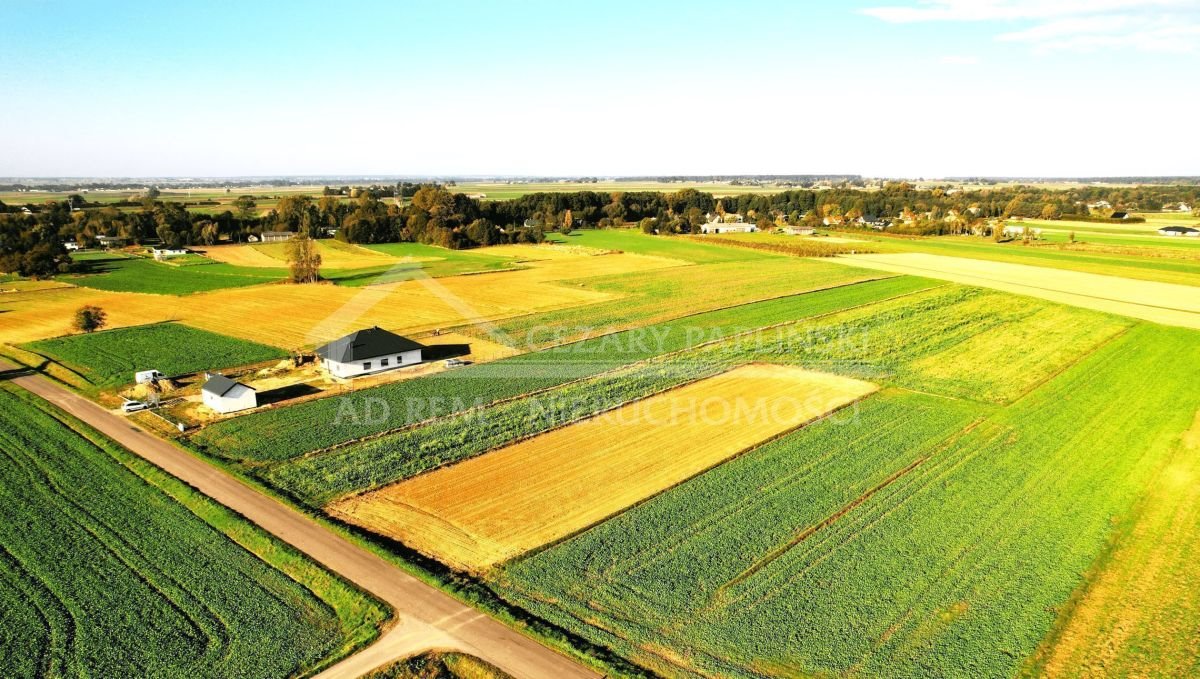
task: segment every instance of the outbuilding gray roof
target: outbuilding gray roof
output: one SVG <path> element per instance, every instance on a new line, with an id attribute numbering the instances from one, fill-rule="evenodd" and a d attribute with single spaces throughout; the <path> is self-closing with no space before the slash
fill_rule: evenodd
<path id="1" fill-rule="evenodd" d="M 373 327 L 351 333 L 316 349 L 315 353 L 320 357 L 341 363 L 348 363 L 369 360 L 382 356 L 388 356 L 425 348 L 422 344 L 377 327 Z"/>
<path id="2" fill-rule="evenodd" d="M 217 374 L 212 374 L 202 387 L 202 391 L 221 397 L 225 396 L 232 388 L 241 385 L 254 392 L 254 389 L 224 376 Z"/>

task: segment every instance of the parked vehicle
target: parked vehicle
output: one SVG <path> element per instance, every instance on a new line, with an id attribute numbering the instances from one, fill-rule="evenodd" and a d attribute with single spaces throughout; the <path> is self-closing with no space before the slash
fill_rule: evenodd
<path id="1" fill-rule="evenodd" d="M 132 400 L 126 400 L 122 405 L 122 411 L 125 413 L 131 413 L 140 411 L 149 408 L 148 404 L 140 401 Z"/>
<path id="2" fill-rule="evenodd" d="M 152 369 L 150 370 L 139 371 L 135 373 L 135 382 L 138 384 L 148 384 L 165 377 L 160 371 Z"/>

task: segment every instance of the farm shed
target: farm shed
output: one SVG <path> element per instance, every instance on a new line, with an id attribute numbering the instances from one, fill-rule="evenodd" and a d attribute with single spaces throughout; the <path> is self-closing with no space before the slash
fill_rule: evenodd
<path id="1" fill-rule="evenodd" d="M 218 374 L 211 374 L 201 389 L 203 403 L 215 411 L 224 414 L 257 407 L 256 390 L 246 385 Z"/>
<path id="2" fill-rule="evenodd" d="M 1192 227 L 1180 226 L 1169 226 L 1158 229 L 1158 234 L 1165 236 L 1176 236 L 1195 237 L 1200 236 L 1200 230 Z"/>
<path id="3" fill-rule="evenodd" d="M 260 239 L 262 243 L 281 242 L 285 242 L 290 240 L 296 235 L 295 232 L 285 231 L 264 231 L 261 235 Z"/>
<path id="4" fill-rule="evenodd" d="M 1116 220 L 1123 220 L 1129 218 L 1129 214 L 1126 212 L 1121 211 L 1121 212 L 1113 212 L 1110 218 Z"/>
<path id="5" fill-rule="evenodd" d="M 123 247 L 126 243 L 127 239 L 122 237 L 101 235 L 96 237 L 97 242 L 104 248 L 117 247 Z"/>
<path id="6" fill-rule="evenodd" d="M 784 233 L 790 235 L 812 235 L 816 232 L 814 228 L 807 226 L 788 226 L 783 229 Z"/>
<path id="7" fill-rule="evenodd" d="M 152 248 L 152 254 L 155 260 L 161 261 L 168 258 L 182 256 L 188 254 L 188 250 L 180 248 Z"/>
<path id="8" fill-rule="evenodd" d="M 322 366 L 334 376 L 346 378 L 375 373 L 421 363 L 424 345 L 377 327 L 373 327 L 351 333 L 316 349 L 316 353 L 322 360 Z"/>

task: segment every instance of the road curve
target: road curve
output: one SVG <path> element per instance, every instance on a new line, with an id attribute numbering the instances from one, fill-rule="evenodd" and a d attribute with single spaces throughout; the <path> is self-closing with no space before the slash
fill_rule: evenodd
<path id="1" fill-rule="evenodd" d="M 256 490 L 227 473 L 168 442 L 146 432 L 88 400 L 39 375 L 21 375 L 10 381 L 49 401 L 159 467 L 240 514 L 393 607 L 397 611 L 398 623 L 370 646 L 317 675 L 322 679 L 352 679 L 390 662 L 429 649 L 456 650 L 474 655 L 519 679 L 595 678 L 600 675 L 420 580 L 387 561 L 323 527 L 308 516 Z M 17 369 L 0 361 L 0 371 Z"/>

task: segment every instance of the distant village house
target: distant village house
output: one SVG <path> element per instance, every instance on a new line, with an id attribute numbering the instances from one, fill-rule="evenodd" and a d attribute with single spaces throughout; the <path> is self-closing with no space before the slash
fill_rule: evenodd
<path id="1" fill-rule="evenodd" d="M 1163 236 L 1180 237 L 1200 237 L 1200 229 L 1184 226 L 1169 226 L 1158 229 L 1158 233 Z"/>

